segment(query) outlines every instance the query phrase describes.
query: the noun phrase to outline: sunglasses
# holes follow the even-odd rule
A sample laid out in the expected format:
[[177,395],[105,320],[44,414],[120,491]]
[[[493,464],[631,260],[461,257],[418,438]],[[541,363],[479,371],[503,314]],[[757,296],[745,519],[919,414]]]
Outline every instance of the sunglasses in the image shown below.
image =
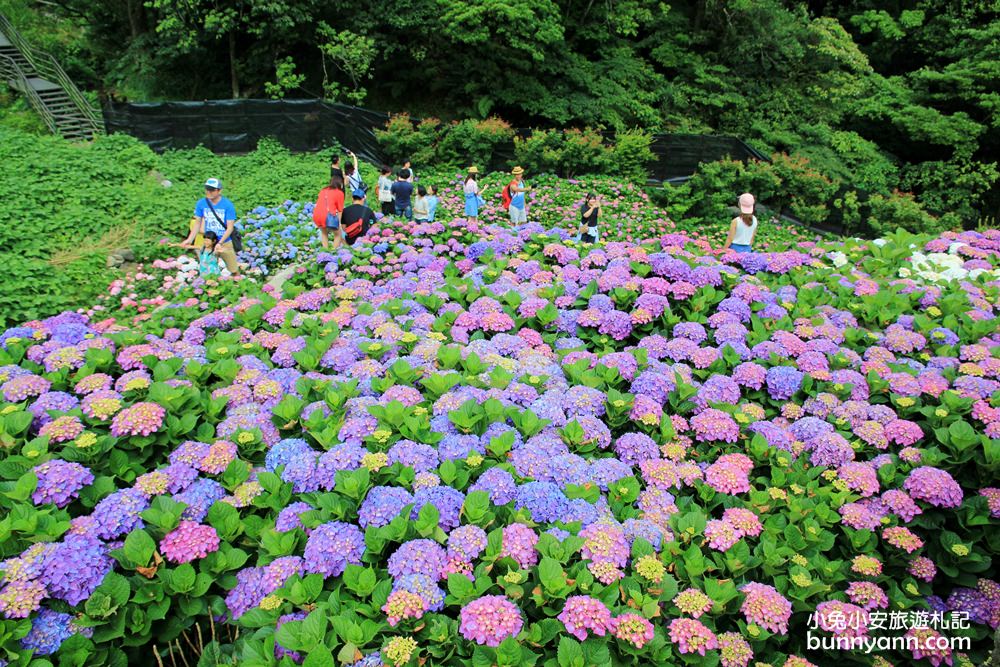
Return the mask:
[[219,191],[219,188],[205,187],[205,191],[208,192],[214,192]]

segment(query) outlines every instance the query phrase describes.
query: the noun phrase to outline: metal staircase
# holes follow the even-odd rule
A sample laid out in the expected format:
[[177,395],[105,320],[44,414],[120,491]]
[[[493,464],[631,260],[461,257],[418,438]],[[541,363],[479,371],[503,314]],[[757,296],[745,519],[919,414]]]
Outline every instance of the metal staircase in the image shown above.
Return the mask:
[[0,79],[25,96],[32,107],[41,117],[51,132],[75,141],[88,140],[105,133],[101,116],[94,108],[51,55],[34,49],[26,42],[6,18],[0,13]]

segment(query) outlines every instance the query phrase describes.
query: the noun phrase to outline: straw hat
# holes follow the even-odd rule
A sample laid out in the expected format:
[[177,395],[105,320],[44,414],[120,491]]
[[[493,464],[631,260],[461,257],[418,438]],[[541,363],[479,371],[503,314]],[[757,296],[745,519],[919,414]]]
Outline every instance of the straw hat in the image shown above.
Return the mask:
[[523,168],[519,166],[516,166],[512,169],[511,174],[514,175],[520,175],[524,172]]
[[478,174],[478,168],[475,166],[470,166],[468,169],[468,173],[471,174]]

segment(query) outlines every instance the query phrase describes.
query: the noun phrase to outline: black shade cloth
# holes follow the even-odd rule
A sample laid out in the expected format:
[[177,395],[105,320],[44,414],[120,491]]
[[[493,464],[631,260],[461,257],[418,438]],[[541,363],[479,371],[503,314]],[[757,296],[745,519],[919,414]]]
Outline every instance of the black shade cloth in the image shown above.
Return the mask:
[[[136,137],[158,152],[203,146],[218,154],[238,154],[252,152],[261,138],[273,137],[292,151],[316,151],[338,144],[371,163],[381,164],[386,161],[374,133],[375,129],[385,127],[389,114],[343,104],[325,102],[317,99],[291,100],[236,99],[153,103],[108,103],[103,110],[107,133],[124,133]],[[655,159],[649,166],[650,180],[661,181],[694,174],[699,163],[728,158],[744,161],[750,159],[768,161],[767,157],[737,138],[728,136],[685,134],[659,134],[653,136],[651,147]],[[504,168],[514,159],[512,144],[497,148],[491,168]],[[520,136],[530,134],[530,130],[517,130]]]

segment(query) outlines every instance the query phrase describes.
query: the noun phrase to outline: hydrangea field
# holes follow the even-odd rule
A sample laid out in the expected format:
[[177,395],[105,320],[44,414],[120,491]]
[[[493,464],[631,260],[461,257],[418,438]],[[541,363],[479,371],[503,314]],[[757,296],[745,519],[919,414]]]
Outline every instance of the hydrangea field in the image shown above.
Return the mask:
[[[606,183],[606,244],[576,243],[576,204],[589,184],[551,181],[534,193],[532,223],[513,230],[491,209],[478,224],[458,218],[420,224],[383,219],[353,248],[319,253],[308,203],[256,209],[242,220],[250,277],[203,282],[176,259],[162,259],[111,285],[108,296],[89,309],[22,324],[0,334],[0,665],[284,665],[669,666],[980,665],[986,659],[1000,616],[1000,585],[993,557],[1000,552],[1000,230],[862,240],[816,240],[795,230],[764,229],[758,254],[721,253],[717,236],[670,222],[635,189]],[[823,638],[909,637],[910,649],[811,651],[808,630]],[[878,626],[889,612],[969,622],[965,629]],[[296,267],[280,288],[261,282],[285,267]],[[938,647],[938,636],[969,638],[962,650]],[[442,195],[442,208],[460,211],[454,183]]]

